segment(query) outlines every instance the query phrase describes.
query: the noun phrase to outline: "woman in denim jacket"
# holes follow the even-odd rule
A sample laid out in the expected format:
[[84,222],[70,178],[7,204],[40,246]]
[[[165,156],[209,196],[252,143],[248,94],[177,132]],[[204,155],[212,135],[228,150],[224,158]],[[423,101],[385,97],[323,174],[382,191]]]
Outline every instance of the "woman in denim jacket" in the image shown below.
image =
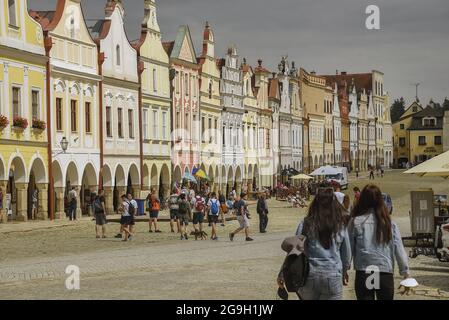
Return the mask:
[[355,285],[356,296],[358,300],[374,300],[376,296],[378,300],[393,300],[394,296],[394,262],[396,261],[399,267],[399,272],[405,279],[410,277],[408,263],[408,258],[403,245],[402,240],[398,226],[392,221],[389,212],[385,205],[381,191],[376,185],[367,185],[361,193],[359,200],[353,210],[351,219],[348,229],[356,274]]
[[319,188],[315,198],[310,206],[308,216],[299,225],[297,231],[298,236],[303,234],[307,237],[305,253],[309,259],[310,268],[310,272],[304,287],[300,288],[298,294],[299,298],[303,300],[341,300],[343,297],[343,285],[346,285],[348,280],[346,271],[350,268],[351,255],[349,239],[341,207],[336,199],[332,188]]

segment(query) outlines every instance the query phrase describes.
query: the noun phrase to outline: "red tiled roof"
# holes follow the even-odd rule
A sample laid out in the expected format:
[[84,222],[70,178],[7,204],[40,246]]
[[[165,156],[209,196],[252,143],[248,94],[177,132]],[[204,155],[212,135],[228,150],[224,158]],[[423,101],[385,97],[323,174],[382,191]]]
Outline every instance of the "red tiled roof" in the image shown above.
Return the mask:
[[275,79],[270,79],[269,84],[269,98],[279,99],[279,82],[278,78],[273,78]]
[[55,15],[56,11],[39,11],[29,10],[29,15],[38,22],[39,22],[44,29],[50,24],[53,19]]
[[163,44],[164,51],[165,50],[169,56],[171,56],[171,55],[175,42],[173,41],[169,42],[165,42],[161,43]]
[[372,91],[373,87],[373,79],[371,73],[364,73],[360,74],[349,74],[327,75],[323,75],[326,79],[327,84],[335,88],[335,82],[340,86],[342,82],[346,81],[348,90],[350,90],[353,78],[356,86],[356,89],[358,92],[364,89],[367,93]]

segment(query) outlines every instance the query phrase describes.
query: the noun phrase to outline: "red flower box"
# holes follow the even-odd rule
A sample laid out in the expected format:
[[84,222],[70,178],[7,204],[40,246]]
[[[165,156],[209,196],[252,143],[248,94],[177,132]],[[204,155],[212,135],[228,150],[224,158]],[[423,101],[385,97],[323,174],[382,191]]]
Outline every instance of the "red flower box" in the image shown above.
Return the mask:
[[33,129],[41,130],[45,130],[46,128],[46,122],[41,120],[35,119],[33,119],[32,126]]
[[24,118],[20,117],[15,117],[13,120],[13,127],[19,128],[21,129],[25,129],[27,128],[29,124],[28,125],[28,120]]
[[2,115],[0,115],[0,128],[2,128],[2,129],[8,126],[9,125],[9,121],[6,116]]

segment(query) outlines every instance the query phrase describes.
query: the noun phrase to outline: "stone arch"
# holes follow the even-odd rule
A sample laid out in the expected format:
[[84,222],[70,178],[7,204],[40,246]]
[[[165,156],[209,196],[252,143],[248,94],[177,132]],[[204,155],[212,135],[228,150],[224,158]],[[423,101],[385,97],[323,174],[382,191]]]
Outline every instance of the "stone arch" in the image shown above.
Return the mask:
[[227,179],[227,175],[226,168],[225,166],[222,166],[222,171],[221,176],[222,182],[224,185]]
[[234,177],[233,168],[231,165],[228,169],[227,179],[228,183],[232,183],[233,185],[234,181]]
[[146,163],[143,167],[143,186],[146,190],[147,189],[150,187],[150,176],[149,169],[147,164]]
[[30,175],[33,174],[34,176],[35,182],[39,184],[48,183],[47,171],[43,160],[39,157],[35,157],[31,162],[31,166],[29,171]]
[[73,186],[78,186],[80,185],[78,169],[75,163],[72,160],[68,166],[66,172],[66,179],[65,183],[68,185]]
[[131,164],[129,169],[128,172],[128,176],[131,181],[131,184],[134,186],[140,186],[140,175],[139,170],[136,164],[132,163],[134,164]]
[[211,180],[211,181],[209,182],[214,183],[215,179],[214,171],[212,165],[209,167],[208,174],[208,175]]
[[23,158],[20,154],[14,154],[16,155],[12,155],[9,164],[9,168],[8,173],[13,173],[14,181],[17,183],[27,183],[28,181],[28,176],[25,164],[25,162]]
[[319,165],[322,166],[323,164],[323,155],[320,155],[319,161]]
[[159,183],[159,179],[158,170],[156,164],[153,164],[152,168],[151,169],[151,187],[158,187]]
[[53,177],[53,184],[54,188],[63,188],[64,186],[64,179],[62,170],[61,166],[58,161],[53,161],[52,167]]
[[163,165],[160,172],[160,182],[159,180],[160,186],[161,195],[165,198],[169,196],[171,191],[170,188],[170,172],[168,167],[167,164],[163,164]]
[[110,168],[107,164],[103,166],[103,168],[101,174],[103,182],[103,186],[106,187],[112,187],[113,185],[112,173]]
[[235,174],[235,182],[239,183],[241,182],[243,177],[242,176],[241,167],[239,166],[237,166]]
[[182,172],[180,167],[178,166],[176,166],[174,170],[174,174],[173,176],[174,182],[179,183],[181,183],[182,179]]
[[2,156],[0,153],[0,181],[3,181],[7,179],[6,173],[5,164]]
[[115,170],[115,174],[114,177],[115,181],[114,185],[117,187],[125,187],[126,185],[125,171],[124,170],[122,166],[123,165],[118,164]]
[[253,177],[253,168],[251,164],[248,166],[248,173],[247,177],[248,179],[252,179]]
[[92,163],[87,163],[85,167],[84,167],[82,180],[83,184],[85,181],[90,187],[94,186],[98,186],[98,182],[97,173]]

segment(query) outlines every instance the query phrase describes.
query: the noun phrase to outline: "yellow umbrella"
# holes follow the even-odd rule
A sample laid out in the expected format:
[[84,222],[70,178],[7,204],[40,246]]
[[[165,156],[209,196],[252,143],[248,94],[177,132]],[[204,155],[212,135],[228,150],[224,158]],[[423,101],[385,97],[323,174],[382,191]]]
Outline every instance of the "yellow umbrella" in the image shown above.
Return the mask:
[[405,174],[414,174],[422,177],[424,176],[449,178],[449,151],[448,151],[427,161],[416,166],[405,172]]
[[314,178],[312,177],[304,174],[301,174],[297,175],[291,178],[294,180],[311,180]]
[[201,169],[199,170],[195,173],[195,176],[201,179],[210,180],[210,179],[206,173],[202,170]]

